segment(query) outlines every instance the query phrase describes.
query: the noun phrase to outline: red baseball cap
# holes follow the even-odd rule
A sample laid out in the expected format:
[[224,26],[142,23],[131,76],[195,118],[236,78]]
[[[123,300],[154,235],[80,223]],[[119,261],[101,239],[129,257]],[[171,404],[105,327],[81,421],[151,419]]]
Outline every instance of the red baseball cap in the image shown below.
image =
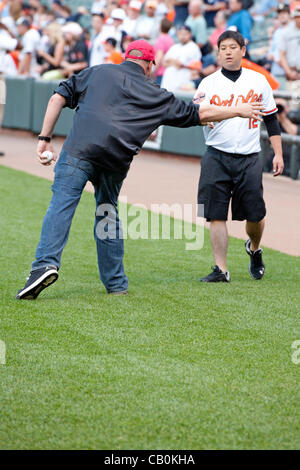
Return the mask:
[[[135,40],[129,44],[126,50],[125,57],[125,58],[129,58],[141,60],[152,61],[153,61],[155,65],[155,52],[153,47],[151,44],[144,40]],[[133,50],[137,50],[139,51],[143,54],[140,56],[131,55],[130,53]]]

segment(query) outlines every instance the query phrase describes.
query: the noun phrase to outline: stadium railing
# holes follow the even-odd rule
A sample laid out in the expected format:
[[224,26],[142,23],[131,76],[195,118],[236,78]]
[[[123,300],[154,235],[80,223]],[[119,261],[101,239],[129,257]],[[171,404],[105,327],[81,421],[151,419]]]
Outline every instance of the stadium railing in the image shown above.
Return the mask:
[[[291,134],[282,133],[281,135],[283,143],[291,145],[290,158],[290,177],[295,180],[299,178],[300,164],[300,136],[290,135]],[[264,166],[264,170],[268,172],[268,167],[267,162],[269,154],[270,147],[268,135],[267,131],[261,131],[261,157],[263,160]]]
[[[289,176],[293,179],[298,179],[300,171],[300,135],[294,135],[283,133],[281,135],[283,143],[285,143],[291,146],[290,153],[290,167]],[[268,158],[270,154],[270,144],[267,132],[263,129],[261,132],[261,157],[263,161],[264,169],[266,171],[268,171]],[[300,102],[300,93],[291,93],[287,91],[278,90],[274,92],[274,98],[283,98],[287,100],[291,100]]]

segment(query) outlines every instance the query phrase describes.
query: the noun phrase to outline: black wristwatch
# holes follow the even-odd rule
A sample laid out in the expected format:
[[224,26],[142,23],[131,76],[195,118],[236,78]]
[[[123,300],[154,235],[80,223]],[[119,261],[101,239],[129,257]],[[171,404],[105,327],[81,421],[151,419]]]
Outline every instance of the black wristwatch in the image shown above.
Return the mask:
[[50,143],[51,139],[51,137],[50,137],[39,135],[38,138],[38,140],[46,141],[46,142]]

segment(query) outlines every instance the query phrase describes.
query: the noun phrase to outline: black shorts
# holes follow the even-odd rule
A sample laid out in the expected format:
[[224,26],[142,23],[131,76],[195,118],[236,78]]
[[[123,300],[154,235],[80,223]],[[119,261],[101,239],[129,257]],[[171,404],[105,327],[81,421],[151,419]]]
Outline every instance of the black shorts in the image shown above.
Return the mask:
[[265,218],[266,210],[263,198],[262,175],[262,164],[257,153],[247,155],[231,154],[216,149],[212,147],[208,147],[207,151],[202,159],[201,166],[201,172],[198,191],[198,204],[204,204],[204,216],[208,221],[213,220],[227,220],[230,200],[232,197],[232,220],[247,220],[253,222],[257,222]]

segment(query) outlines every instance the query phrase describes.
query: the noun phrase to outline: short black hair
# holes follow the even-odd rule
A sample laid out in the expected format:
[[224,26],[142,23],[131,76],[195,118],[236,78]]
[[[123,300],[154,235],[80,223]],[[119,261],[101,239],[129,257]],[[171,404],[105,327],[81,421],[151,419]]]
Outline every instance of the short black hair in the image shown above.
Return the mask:
[[106,39],[105,43],[107,43],[111,45],[115,48],[117,44],[117,42],[115,38],[110,37]]
[[238,31],[226,30],[226,31],[222,33],[218,39],[218,41],[217,45],[219,49],[221,42],[227,39],[233,39],[239,44],[240,48],[244,47],[245,46],[245,42],[244,38],[241,33],[237,32]]
[[105,16],[103,12],[92,12],[91,15],[94,16],[98,16],[102,18],[103,19],[105,19]]
[[288,4],[284,3],[279,3],[277,9],[277,13],[285,12],[290,13],[290,8]]
[[192,32],[190,27],[188,25],[184,24],[180,25],[178,28],[177,26],[177,31],[181,30],[185,30],[191,33]]

